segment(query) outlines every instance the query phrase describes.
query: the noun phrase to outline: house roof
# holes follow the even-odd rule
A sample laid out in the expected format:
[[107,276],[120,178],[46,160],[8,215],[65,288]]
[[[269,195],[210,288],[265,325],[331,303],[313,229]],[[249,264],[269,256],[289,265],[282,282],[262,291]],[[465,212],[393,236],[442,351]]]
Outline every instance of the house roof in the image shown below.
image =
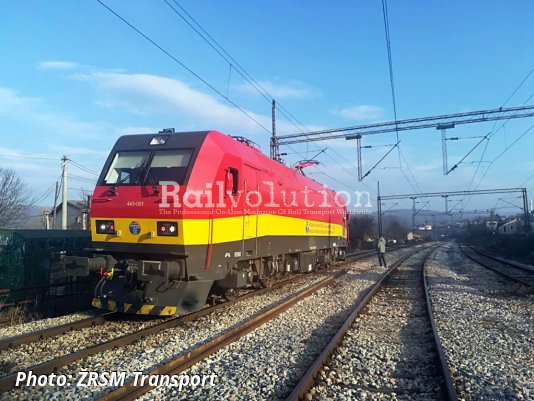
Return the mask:
[[517,224],[518,223],[518,219],[514,219],[512,220],[511,220],[500,225],[499,227],[506,226],[514,224]]

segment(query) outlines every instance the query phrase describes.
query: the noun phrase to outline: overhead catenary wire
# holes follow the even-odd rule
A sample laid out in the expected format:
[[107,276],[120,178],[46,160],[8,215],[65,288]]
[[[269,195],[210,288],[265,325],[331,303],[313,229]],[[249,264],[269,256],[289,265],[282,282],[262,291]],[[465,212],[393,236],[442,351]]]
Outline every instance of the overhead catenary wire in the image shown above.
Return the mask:
[[[333,181],[337,183],[343,185],[341,186],[346,187],[346,183],[341,181],[337,178],[333,177],[322,170],[319,166],[315,165],[313,167],[321,174]],[[305,157],[302,153],[297,151],[292,147],[290,145],[286,145],[287,147],[295,153],[302,157]],[[364,186],[372,192],[374,191],[370,188],[370,187],[363,183]]]
[[175,56],[152,39],[146,34],[132,24],[111,8],[101,0],[95,0],[124,23],[150,43],[187,71],[213,91],[228,102],[265,131],[270,134],[270,130],[268,129],[248,112],[235,103],[235,102],[228,98],[220,91],[181,61]]
[[[266,100],[271,103],[274,98],[233,56],[215,39],[207,31],[177,0],[172,0],[176,8],[171,4],[169,0],[163,0],[173,11],[177,15],[205,41],[211,48],[229,64],[230,70],[234,70],[244,79]],[[292,113],[279,102],[276,105],[279,112],[300,132],[308,131],[304,124],[297,119]],[[323,141],[329,150],[348,163],[351,164],[345,157]],[[350,174],[353,175],[353,172],[349,171],[344,165],[326,153],[325,154]],[[305,156],[301,155],[305,160],[307,157],[308,149]]]
[[[382,10],[386,44],[388,60],[389,75],[391,94],[393,108],[394,120],[396,122],[398,121],[397,110],[397,106],[395,90],[392,53],[391,46],[391,37],[390,33],[387,0],[382,0]],[[399,168],[402,174],[409,185],[415,192],[422,192],[418,183],[401,151],[399,133],[398,129],[395,130],[396,140],[396,145],[398,153]],[[402,159],[403,159],[414,181],[415,187],[411,182],[403,168]],[[374,166],[376,167],[386,157],[384,157]],[[373,170],[371,169],[364,177],[368,175]],[[395,123],[395,128],[397,128],[397,123]],[[386,155],[390,153],[389,151]]]
[[[502,129],[505,129],[506,125],[510,120],[506,120],[499,128],[500,129],[495,130],[497,123],[497,119],[493,125],[492,129],[488,135],[485,145],[472,178],[467,189],[471,190],[486,153],[489,144],[492,137]],[[503,109],[513,97],[528,80],[534,72],[534,66],[526,75],[521,81],[514,89],[501,106]],[[493,161],[490,161],[488,166],[478,183],[478,184],[474,189],[478,189],[482,183],[485,177],[491,168]],[[526,105],[534,95],[533,93],[528,99],[524,101],[522,105]],[[478,143],[473,150],[479,145]]]
[[519,90],[530,77],[534,72],[534,66],[527,74],[525,77],[518,85],[506,100],[501,107],[505,107],[506,105],[511,99]]
[[[530,77],[534,72],[534,66],[527,74],[524,78],[512,92],[505,101],[501,107],[502,108],[506,106],[506,105],[525,83]],[[494,135],[498,133],[502,129],[504,129],[506,125],[510,120],[506,120],[496,131],[495,128],[497,124],[496,120],[487,140],[486,145],[481,156],[480,160],[483,160],[488,146],[490,141]],[[479,162],[469,186],[468,189],[470,189],[475,179],[480,167],[480,162]],[[487,173],[491,167],[491,163],[483,174],[483,178],[481,179],[476,187],[478,189]],[[532,93],[523,103],[522,105],[526,105],[534,96]]]
[[[234,69],[242,78],[246,80],[270,105],[274,98],[244,67],[215,39],[207,31],[177,0],[172,0],[175,5],[187,16],[187,18],[179,11],[174,7],[170,3],[168,0],[162,0],[185,22],[218,54],[230,65],[230,70]],[[276,106],[279,112],[286,117],[288,121],[300,131],[302,132],[302,129],[298,125],[306,129],[303,124],[278,101]]]
[[[196,32],[199,36],[229,64],[231,72],[232,67],[257,91],[268,101],[271,102],[273,98],[265,89],[221,46],[183,6],[181,6],[177,0],[172,1],[186,16],[179,11],[167,0],[163,0],[172,10]],[[309,131],[301,122],[282,105],[278,101],[277,106],[280,113],[286,117],[290,123],[296,127],[300,132]],[[353,164],[340,153],[331,148],[325,141],[321,141],[334,153],[349,164]],[[333,160],[352,176],[353,172],[349,171],[344,165],[334,158],[328,152],[324,154]],[[400,148],[399,151],[399,161],[401,171],[410,186],[417,192],[417,191],[403,170],[400,160]],[[412,176],[416,186],[421,191],[420,187],[408,164],[406,163],[410,173]],[[395,120],[396,118],[396,106],[394,92],[394,86],[392,86],[392,91],[394,104]],[[389,44],[389,26],[387,20],[387,9],[386,12],[386,26],[388,41]],[[306,159],[308,154],[308,147],[305,156],[297,152],[292,152]],[[391,56],[391,50],[389,46],[388,54]],[[392,69],[390,69],[391,74],[392,79]],[[389,57],[391,66],[391,57]],[[366,184],[365,186],[370,189]]]
[[[225,50],[223,46],[208,33],[202,26],[177,0],[173,0],[173,2],[187,17],[187,18],[167,0],[163,0],[174,12],[177,15],[185,22],[218,54],[230,65],[230,71],[234,70],[246,81],[270,104],[274,98],[240,63]],[[299,122],[284,106],[277,102],[277,108],[282,115],[287,118],[290,123],[300,130],[298,126]],[[227,90],[227,94],[228,96],[229,83],[228,81]]]
[[[99,3],[123,22],[140,35],[189,72],[215,92],[220,96],[224,98],[246,115],[263,128],[266,132],[270,133],[271,132],[245,111],[210,84],[170,53],[162,47],[124,18],[100,0],[95,0]],[[244,75],[247,75],[256,85],[258,87],[264,92],[264,97],[269,100],[268,94],[237,62],[219,45],[219,46],[239,68],[244,71]],[[216,43],[216,42],[202,27],[201,29]],[[166,1],[167,4],[176,12],[178,11]],[[184,18],[178,12],[177,14]],[[199,33],[197,29],[194,30]],[[175,4],[179,5],[176,1]],[[242,75],[240,71],[236,69]],[[201,26],[197,23],[199,27]]]
[[[386,1],[383,1],[383,7],[385,22],[385,26],[387,34],[387,40],[389,47],[389,54],[391,49],[390,47],[389,30],[389,24],[387,16],[387,5]],[[505,105],[508,101],[517,91],[528,78],[528,75],[522,82],[516,90],[510,95],[509,99],[506,100]],[[478,164],[476,172],[474,177],[476,177],[477,172],[482,162],[485,151],[484,151],[482,156]],[[413,187],[409,179],[403,171],[404,175],[409,184]],[[418,185],[415,179],[415,175],[413,175],[413,172],[410,172],[417,185]],[[404,157],[407,168],[409,165]],[[400,160],[400,167],[402,171],[402,163]],[[394,110],[396,114],[396,105],[394,105]],[[489,141],[489,139],[486,143],[485,150]],[[399,159],[400,157],[400,150],[399,148]],[[392,85],[393,92],[394,94],[394,88]],[[390,62],[391,65],[391,59]]]
[[489,171],[494,163],[501,157],[512,147],[518,142],[534,128],[534,124],[533,124],[527,129],[510,144],[491,161],[490,162],[479,182],[477,186],[477,188],[479,187]]
[[[233,69],[238,72],[243,79],[244,79],[270,104],[274,98],[235,58],[215,39],[207,31],[177,0],[173,0],[173,2],[187,17],[170,4],[169,0],[163,0],[175,13],[195,31],[198,35],[230,65],[230,69]],[[300,131],[307,130],[307,128],[288,110],[278,101],[277,102],[276,107],[281,114],[285,116],[292,125]]]
[[[386,43],[388,60],[389,73],[390,85],[392,101],[394,117],[394,120],[397,121],[397,108],[396,101],[394,80],[393,69],[392,54],[391,49],[391,42],[389,26],[389,20],[387,4],[387,0],[382,0],[382,6],[384,27]],[[403,169],[402,168],[401,157],[400,152],[400,148],[398,147],[399,164],[399,168]],[[396,130],[396,142],[399,143],[399,134]]]
[[192,23],[186,18],[176,8],[172,6],[168,0],[163,0],[176,14],[194,30],[197,34],[231,66],[233,66],[236,71],[268,101],[271,102],[272,98],[262,86],[232,57],[201,25],[184,7],[180,5],[178,1],[173,0],[173,3],[194,23]]

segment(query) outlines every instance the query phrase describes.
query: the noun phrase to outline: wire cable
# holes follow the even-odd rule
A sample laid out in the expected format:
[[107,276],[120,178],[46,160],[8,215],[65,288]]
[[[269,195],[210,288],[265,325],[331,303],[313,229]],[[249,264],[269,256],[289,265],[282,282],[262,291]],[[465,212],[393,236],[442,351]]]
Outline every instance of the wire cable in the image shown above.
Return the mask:
[[[382,4],[383,18],[387,50],[389,71],[390,84],[392,100],[393,107],[394,117],[395,122],[397,122],[397,109],[396,102],[394,81],[393,68],[390,33],[389,26],[389,20],[387,4],[387,0],[382,0]],[[400,146],[398,149],[399,163],[399,167],[402,168],[401,158],[400,151]],[[397,129],[396,132],[396,142],[399,143],[399,134]]]
[[501,107],[505,107],[505,106],[509,101],[519,90],[523,85],[529,78],[534,72],[534,66],[528,73],[525,77],[506,100]]
[[85,180],[91,182],[96,182],[96,179],[92,178],[89,178],[72,174],[68,174],[69,179],[70,178],[73,178],[79,180]]
[[534,128],[534,124],[533,124],[518,137],[500,153],[490,162],[479,182],[477,186],[477,190],[481,184],[484,179],[494,163],[512,147],[521,139],[527,134]]
[[56,161],[60,161],[60,159],[58,158],[50,158],[44,157],[28,156],[20,155],[4,154],[0,154],[0,157],[18,158],[29,159],[39,160]]
[[[274,98],[262,85],[247,72],[245,68],[230,55],[219,42],[217,42],[187,10],[182,6],[181,6],[177,0],[173,0],[173,2],[187,17],[187,18],[174,7],[170,4],[168,0],[162,0],[185,22],[218,54],[230,65],[230,72],[232,68],[260,94],[267,101],[271,103]],[[286,117],[290,123],[300,130],[297,125],[299,122],[287,109],[277,102],[277,106],[280,113]],[[189,22],[188,17],[193,23]]]
[[[178,10],[167,0],[163,0],[174,12],[177,15],[189,26],[218,54],[230,65],[230,72],[232,68],[239,73],[241,77],[247,81],[264,99],[271,103],[274,98],[240,63],[225,50],[223,46],[208,33],[202,26],[177,0],[172,1],[184,14]],[[277,101],[276,106],[278,110],[298,131],[303,132],[310,130],[280,103]],[[348,163],[351,164],[348,160],[324,141],[321,141],[334,153]],[[334,159],[338,165],[348,171],[345,166]],[[309,149],[307,146],[307,154]],[[303,158],[308,158],[307,155]]]
[[70,163],[83,171],[93,175],[99,176],[100,174],[93,170],[81,164],[76,162],[70,158],[69,159]]
[[112,9],[101,0],[95,0],[100,4],[141,36],[179,65],[203,83],[209,88],[232,105],[261,128],[270,134],[270,130],[268,129],[241,107],[231,100],[225,97],[225,95],[195,72],[172,54],[161,46],[140,30]]

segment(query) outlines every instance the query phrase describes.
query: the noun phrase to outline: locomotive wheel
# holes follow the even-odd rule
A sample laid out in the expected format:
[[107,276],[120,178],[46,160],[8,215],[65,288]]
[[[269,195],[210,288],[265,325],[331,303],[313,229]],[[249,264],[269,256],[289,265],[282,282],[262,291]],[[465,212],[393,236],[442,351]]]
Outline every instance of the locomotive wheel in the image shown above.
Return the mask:
[[223,297],[228,301],[232,301],[236,299],[239,294],[239,290],[237,289],[230,288],[225,290],[224,289]]
[[263,288],[271,288],[272,284],[272,279],[268,278],[264,278],[259,280],[260,283]]

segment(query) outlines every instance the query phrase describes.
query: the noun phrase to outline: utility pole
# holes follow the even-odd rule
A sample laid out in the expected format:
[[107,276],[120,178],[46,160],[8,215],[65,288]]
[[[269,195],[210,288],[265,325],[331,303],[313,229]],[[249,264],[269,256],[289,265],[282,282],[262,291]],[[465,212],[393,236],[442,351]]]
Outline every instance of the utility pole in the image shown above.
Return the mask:
[[43,211],[43,219],[45,230],[50,230],[50,214],[49,210],[45,209]]
[[272,103],[272,133],[270,151],[270,156],[273,160],[280,161],[279,148],[279,147],[276,135],[276,102],[273,98]]
[[380,191],[380,186],[378,181],[377,183],[377,212],[378,232],[378,236],[381,237],[382,235],[382,209]]
[[449,214],[448,205],[448,196],[450,195],[445,195],[441,196],[445,199],[445,213],[448,214]]
[[455,128],[455,124],[453,123],[442,123],[444,124],[439,124],[436,126],[436,130],[440,130],[441,131],[442,143],[442,148],[443,170],[443,174],[447,176],[449,172],[448,167],[447,145],[446,141],[448,140],[446,134],[446,130],[449,129]]
[[52,228],[55,229],[56,229],[57,216],[57,202],[59,195],[59,183],[60,182],[56,181],[55,186],[55,192],[53,210],[53,221]]
[[412,207],[412,229],[415,234],[415,225],[416,207],[416,197],[413,197],[411,198],[413,202]]
[[361,151],[362,147],[361,142],[362,136],[360,135],[356,135],[357,145],[357,159],[358,177],[358,181],[362,181],[363,179],[362,160],[362,156]]
[[68,194],[67,187],[67,177],[68,161],[68,157],[64,155],[62,158],[62,170],[63,168],[62,175],[62,210],[61,229],[66,231],[67,227],[67,217],[68,201],[67,192]]
[[528,206],[528,197],[526,188],[522,188],[523,207],[525,224],[525,234],[530,234],[530,216]]

